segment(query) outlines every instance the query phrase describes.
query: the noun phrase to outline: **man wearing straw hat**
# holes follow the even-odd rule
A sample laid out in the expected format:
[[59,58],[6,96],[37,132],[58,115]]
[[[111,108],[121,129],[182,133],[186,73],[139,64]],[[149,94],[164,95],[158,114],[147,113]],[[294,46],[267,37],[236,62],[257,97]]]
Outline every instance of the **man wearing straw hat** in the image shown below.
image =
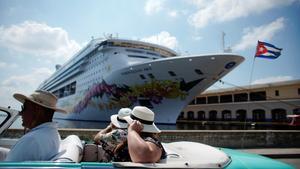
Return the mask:
[[13,94],[14,98],[22,103],[20,114],[23,122],[21,125],[30,130],[22,137],[21,137],[8,153],[5,161],[45,161],[50,160],[58,154],[61,139],[57,129],[57,124],[51,121],[55,112],[59,112],[66,113],[66,111],[56,107],[57,100],[56,96],[49,92],[41,90],[38,90],[29,96],[17,93]]

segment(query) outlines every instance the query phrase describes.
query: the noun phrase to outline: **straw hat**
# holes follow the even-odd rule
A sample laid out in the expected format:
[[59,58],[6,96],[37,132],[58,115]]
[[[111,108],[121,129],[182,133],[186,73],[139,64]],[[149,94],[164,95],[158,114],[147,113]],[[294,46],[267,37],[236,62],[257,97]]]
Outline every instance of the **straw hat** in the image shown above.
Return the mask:
[[156,126],[154,123],[154,119],[155,115],[154,112],[146,107],[142,106],[136,106],[132,111],[130,116],[128,116],[124,117],[128,124],[130,124],[134,121],[132,120],[137,120],[141,122],[143,125],[144,126],[142,132],[153,133],[159,133],[161,132]]
[[58,112],[64,113],[68,113],[64,110],[56,107],[57,99],[57,97],[53,94],[47,91],[41,90],[36,90],[34,93],[29,96],[25,96],[25,95],[19,93],[15,93],[13,96],[14,98],[22,103],[24,103],[26,99],[34,103],[47,108],[52,109]]
[[128,124],[124,119],[124,117],[129,116],[132,110],[129,108],[121,108],[118,112],[118,114],[115,114],[111,116],[111,121],[113,124],[114,125],[118,128],[127,128]]

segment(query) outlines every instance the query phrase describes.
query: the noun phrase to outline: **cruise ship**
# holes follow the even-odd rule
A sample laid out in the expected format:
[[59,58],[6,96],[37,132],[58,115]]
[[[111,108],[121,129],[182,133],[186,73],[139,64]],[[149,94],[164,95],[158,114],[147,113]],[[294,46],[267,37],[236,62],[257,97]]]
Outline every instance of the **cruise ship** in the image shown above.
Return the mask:
[[242,56],[228,53],[181,56],[176,52],[168,48],[155,44],[134,40],[130,40],[115,38],[98,38],[90,41],[86,46],[63,65],[56,65],[56,72],[43,82],[38,88],[52,92],[59,98],[58,105],[68,111],[68,115],[63,115],[56,113],[54,118],[72,120],[95,121],[101,121],[105,122],[110,121],[110,116],[118,112],[121,107],[128,107],[132,108],[139,105],[146,106],[156,112],[155,121],[161,124],[174,124],[183,108],[197,95],[209,87],[240,64],[244,59]]

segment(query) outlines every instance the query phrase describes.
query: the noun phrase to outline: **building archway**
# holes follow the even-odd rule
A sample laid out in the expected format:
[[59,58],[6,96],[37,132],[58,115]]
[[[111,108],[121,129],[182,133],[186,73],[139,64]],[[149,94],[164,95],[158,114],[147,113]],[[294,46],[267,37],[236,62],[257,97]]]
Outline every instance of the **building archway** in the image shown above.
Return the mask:
[[229,110],[223,110],[222,113],[222,120],[225,121],[231,121],[231,111]]
[[286,116],[287,114],[285,109],[278,108],[276,109],[271,110],[272,117],[272,121],[277,122],[282,122],[287,120],[287,116]]
[[202,121],[205,120],[205,112],[203,111],[199,111],[197,112],[198,114],[198,120]]
[[178,120],[183,120],[184,118],[184,112],[181,112],[177,119]]
[[194,112],[192,111],[188,111],[187,114],[187,119],[190,120],[194,120]]
[[243,109],[240,109],[236,111],[236,120],[239,121],[246,121],[246,117],[247,111]]
[[252,116],[252,121],[258,122],[262,122],[265,121],[265,110],[261,109],[256,109],[252,111],[253,115]]
[[213,111],[209,111],[209,120],[212,121],[216,121],[217,119],[217,111],[215,110],[211,110]]

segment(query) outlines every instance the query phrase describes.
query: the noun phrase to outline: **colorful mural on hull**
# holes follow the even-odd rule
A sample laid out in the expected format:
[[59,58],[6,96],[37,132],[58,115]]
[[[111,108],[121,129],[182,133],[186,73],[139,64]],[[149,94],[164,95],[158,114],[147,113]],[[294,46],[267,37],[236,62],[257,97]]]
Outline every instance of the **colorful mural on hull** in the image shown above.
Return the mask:
[[[107,84],[104,80],[100,83],[93,86],[87,91],[83,99],[79,101],[74,108],[72,112],[75,113],[79,113],[83,111],[87,106],[92,106],[97,107],[101,110],[108,109],[114,109],[124,107],[130,107],[138,102],[151,108],[152,104],[160,104],[164,98],[170,99],[174,99],[179,98],[182,100],[184,100],[188,94],[188,91],[204,79],[205,78],[201,78],[190,82],[185,82],[183,78],[181,81],[161,80],[152,80],[151,82],[139,85],[129,86],[125,85]],[[98,100],[102,100],[104,96],[109,99],[103,103]]]

